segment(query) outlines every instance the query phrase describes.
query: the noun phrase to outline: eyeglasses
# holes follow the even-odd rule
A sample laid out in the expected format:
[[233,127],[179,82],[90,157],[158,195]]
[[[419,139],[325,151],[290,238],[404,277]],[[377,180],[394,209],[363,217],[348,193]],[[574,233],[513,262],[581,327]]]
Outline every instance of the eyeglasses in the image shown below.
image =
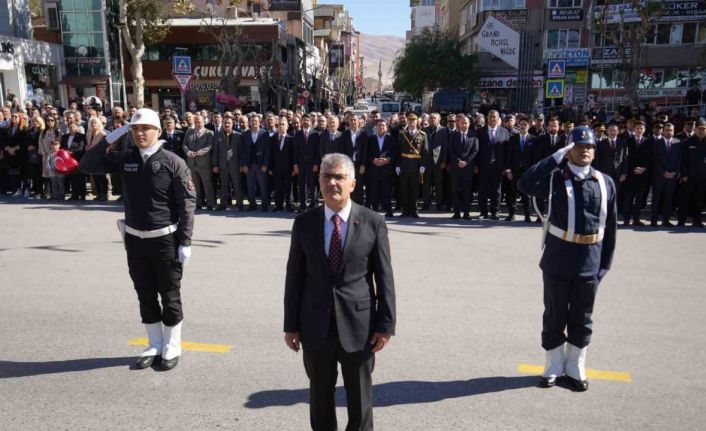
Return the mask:
[[328,173],[324,173],[320,176],[326,181],[331,181],[329,180],[333,179],[337,182],[341,182],[347,178],[347,175],[345,174]]

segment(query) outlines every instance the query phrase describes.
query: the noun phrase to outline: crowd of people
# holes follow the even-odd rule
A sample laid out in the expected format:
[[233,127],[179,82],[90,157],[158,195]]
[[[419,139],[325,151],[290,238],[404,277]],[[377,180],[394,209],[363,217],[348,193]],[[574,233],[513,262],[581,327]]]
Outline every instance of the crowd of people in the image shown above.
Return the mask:
[[[168,107],[161,111],[163,146],[183,158],[191,170],[197,194],[197,208],[206,210],[273,211],[302,212],[319,204],[318,171],[322,158],[329,153],[346,153],[354,162],[357,175],[353,200],[388,216],[419,217],[419,212],[446,212],[456,219],[471,219],[471,208],[477,209],[480,217],[499,221],[504,203],[503,220],[514,221],[517,214],[526,222],[539,222],[532,214],[545,209],[542,200],[533,203],[518,190],[517,183],[526,169],[565,146],[571,130],[577,125],[588,125],[595,131],[597,143],[594,167],[612,178],[618,189],[618,205],[624,224],[672,225],[674,220],[683,227],[690,218],[694,226],[702,226],[702,213],[706,196],[706,123],[697,117],[671,118],[666,112],[654,111],[648,117],[617,115],[613,121],[602,121],[602,115],[585,117],[501,114],[494,110],[470,114],[394,114],[384,120],[378,111],[362,114],[282,110],[264,114],[210,111],[186,112],[181,118]],[[110,195],[121,199],[120,174],[85,175],[77,169],[67,176],[55,169],[53,161],[58,150],[67,149],[77,161],[110,132],[126,124],[136,109],[115,107],[107,114],[96,106],[79,107],[73,102],[67,110],[49,105],[35,106],[29,103],[24,106],[6,104],[0,113],[0,194],[32,199],[81,200],[107,201]],[[129,135],[115,145],[134,146]]]

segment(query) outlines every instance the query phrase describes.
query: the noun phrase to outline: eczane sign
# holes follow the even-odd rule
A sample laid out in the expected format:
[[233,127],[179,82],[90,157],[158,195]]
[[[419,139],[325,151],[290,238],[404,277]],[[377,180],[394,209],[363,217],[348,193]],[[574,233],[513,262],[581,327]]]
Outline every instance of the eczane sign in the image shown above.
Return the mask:
[[476,44],[499,58],[514,68],[519,70],[519,49],[520,37],[519,33],[497,19],[491,16],[489,16],[475,39]]

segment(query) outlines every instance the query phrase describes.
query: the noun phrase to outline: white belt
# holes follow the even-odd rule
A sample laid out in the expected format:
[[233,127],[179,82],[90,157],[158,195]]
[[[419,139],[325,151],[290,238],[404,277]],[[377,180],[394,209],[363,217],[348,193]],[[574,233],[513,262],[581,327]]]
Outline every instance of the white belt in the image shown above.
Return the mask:
[[587,245],[595,244],[603,240],[604,234],[604,229],[599,229],[598,233],[585,235],[577,234],[563,230],[553,225],[549,225],[548,232],[552,235],[558,238],[568,242]]
[[142,239],[148,239],[161,237],[177,231],[177,224],[173,224],[162,228],[148,231],[143,231],[131,228],[131,227],[125,224],[125,232]]

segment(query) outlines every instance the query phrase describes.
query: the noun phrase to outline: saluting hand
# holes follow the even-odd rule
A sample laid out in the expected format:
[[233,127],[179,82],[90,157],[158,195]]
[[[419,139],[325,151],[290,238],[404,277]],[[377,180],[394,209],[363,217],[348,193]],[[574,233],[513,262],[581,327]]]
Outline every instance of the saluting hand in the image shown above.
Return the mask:
[[298,332],[286,332],[284,336],[284,339],[286,344],[289,348],[295,352],[298,352],[300,349],[300,337]]
[[382,350],[389,342],[391,336],[389,335],[378,333],[374,333],[370,343],[374,347],[370,350],[374,353]]

